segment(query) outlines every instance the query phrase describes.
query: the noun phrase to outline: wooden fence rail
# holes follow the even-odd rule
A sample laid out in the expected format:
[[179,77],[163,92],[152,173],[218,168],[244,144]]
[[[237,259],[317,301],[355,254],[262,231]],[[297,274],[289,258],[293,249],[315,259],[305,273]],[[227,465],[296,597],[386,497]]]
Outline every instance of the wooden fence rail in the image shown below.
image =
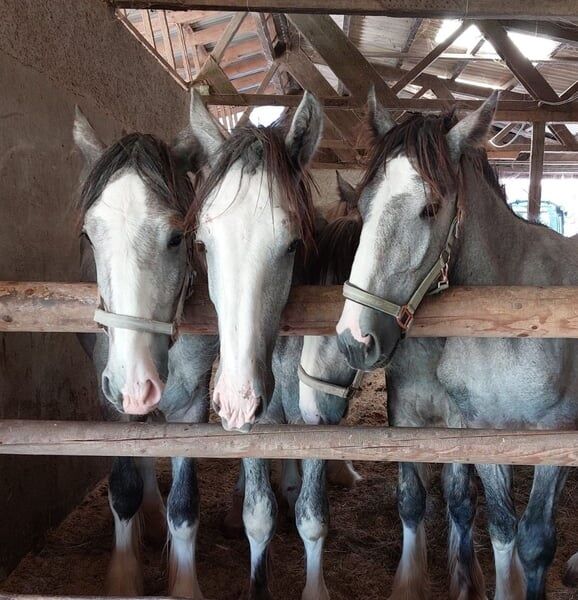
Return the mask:
[[[513,337],[578,338],[578,287],[480,287],[453,287],[440,295],[427,298],[417,313],[410,335],[416,337]],[[0,282],[0,332],[100,332],[92,318],[98,299],[95,284],[68,283]],[[302,286],[293,289],[281,323],[281,335],[332,335],[343,306],[343,299],[340,286]],[[205,288],[197,286],[188,304],[181,332],[191,334],[215,334],[217,330],[216,315]]]
[[256,425],[250,434],[225,432],[219,424],[159,424],[92,422],[5,420],[0,422],[0,454],[118,456],[232,458],[251,457],[280,458],[312,458],[372,461],[400,461],[446,463],[494,463],[501,464],[578,466],[578,431],[522,431],[458,429],[284,425]]

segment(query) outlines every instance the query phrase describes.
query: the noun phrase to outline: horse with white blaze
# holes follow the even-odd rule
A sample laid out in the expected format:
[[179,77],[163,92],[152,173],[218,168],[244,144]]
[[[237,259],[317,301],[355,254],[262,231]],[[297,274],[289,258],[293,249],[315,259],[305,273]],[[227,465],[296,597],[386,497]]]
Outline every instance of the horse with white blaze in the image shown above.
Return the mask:
[[[171,347],[172,324],[179,320],[191,275],[188,245],[184,237],[184,217],[193,199],[194,191],[187,172],[196,170],[202,157],[190,127],[183,131],[171,146],[151,135],[129,134],[107,148],[100,140],[82,113],[78,109],[74,126],[74,140],[84,156],[86,165],[79,206],[82,224],[82,273],[85,280],[97,282],[101,303],[97,318],[106,328],[107,335],[82,334],[81,341],[92,359],[101,382],[99,392],[110,418],[142,418],[160,412],[168,422],[204,422],[208,419],[210,374],[218,348],[216,337],[180,336]],[[109,482],[109,502],[114,516],[115,540],[107,581],[108,593],[114,596],[138,596],[143,594],[141,568],[139,562],[139,511],[143,513],[146,530],[164,544],[167,520],[169,532],[169,594],[202,600],[195,565],[195,543],[199,519],[199,500],[195,460],[183,458],[172,458],[173,480],[166,510],[158,488],[153,460],[122,457],[114,460]]]
[[[449,398],[463,426],[472,428],[575,429],[578,425],[578,341],[570,339],[458,338],[413,340],[404,338],[416,309],[427,292],[449,285],[544,285],[578,285],[578,256],[576,242],[543,226],[530,223],[514,215],[483,150],[478,149],[486,139],[498,100],[495,93],[477,110],[458,122],[454,115],[414,115],[398,126],[374,101],[373,120],[378,136],[362,186],[360,206],[364,224],[349,281],[344,285],[345,306],[337,327],[339,345],[353,367],[369,370],[385,365],[393,374],[404,371],[419,384],[423,368],[436,384],[430,402],[435,405],[438,397]],[[546,595],[546,575],[556,548],[555,518],[558,499],[567,475],[567,468],[536,466],[530,499],[519,520],[513,507],[511,466],[476,465],[485,489],[489,530],[496,560],[496,600],[543,599]],[[415,503],[424,493],[418,482],[408,483],[404,491]],[[473,590],[457,587],[455,598],[481,597],[481,589]],[[406,538],[415,539],[415,521],[403,522]],[[567,581],[576,580],[576,559],[568,564]],[[461,513],[457,513],[455,524],[460,529]],[[403,394],[400,398],[400,412],[404,411]]]
[[[228,139],[223,140],[209,115],[199,110],[195,130],[205,130],[199,137],[210,157],[211,170],[199,195],[199,208],[192,212],[191,224],[195,227],[197,240],[206,254],[209,292],[217,312],[220,342],[220,361],[213,397],[213,405],[226,429],[246,431],[256,422],[301,422],[298,406],[299,383],[294,358],[301,354],[301,339],[293,337],[277,340],[280,318],[292,283],[299,280],[302,257],[312,253],[317,217],[311,194],[311,183],[307,168],[321,139],[323,116],[321,106],[311,94],[306,92],[288,128],[275,124],[269,127],[248,127],[233,131]],[[244,459],[245,487],[243,519],[251,551],[250,598],[268,598],[268,547],[274,533],[277,504],[270,485],[268,461],[260,459]],[[307,600],[328,598],[321,570],[321,555],[328,524],[328,509],[325,491],[325,462],[317,460],[304,460],[301,490],[295,508],[297,527],[306,547],[308,576],[303,598]]]

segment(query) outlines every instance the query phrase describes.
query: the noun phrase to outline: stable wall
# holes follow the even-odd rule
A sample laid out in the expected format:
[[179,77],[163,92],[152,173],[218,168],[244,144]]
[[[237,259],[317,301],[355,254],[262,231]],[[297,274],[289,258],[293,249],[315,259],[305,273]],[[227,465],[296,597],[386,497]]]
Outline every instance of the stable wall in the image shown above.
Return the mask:
[[[107,144],[126,130],[148,131],[169,139],[185,124],[189,97],[99,0],[0,0],[0,207],[0,280],[78,281],[79,263],[76,217],[73,206],[82,161],[71,145],[74,105],[78,103]],[[24,334],[0,334],[0,418],[65,419],[100,419],[94,373],[74,335]],[[21,556],[41,540],[47,528],[55,526],[106,469],[107,461],[78,457],[5,457],[0,457],[0,581],[14,567]]]

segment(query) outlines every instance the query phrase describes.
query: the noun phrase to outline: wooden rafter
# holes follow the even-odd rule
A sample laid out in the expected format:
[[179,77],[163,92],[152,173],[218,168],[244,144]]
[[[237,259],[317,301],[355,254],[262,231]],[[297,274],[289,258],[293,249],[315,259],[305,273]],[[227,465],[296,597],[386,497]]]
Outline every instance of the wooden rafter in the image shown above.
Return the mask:
[[426,69],[448,48],[459,38],[470,25],[469,21],[464,21],[456,30],[440,43],[411,69],[405,75],[401,77],[391,89],[394,93],[398,93],[409,84]]
[[[547,81],[531,62],[518,48],[508,36],[506,31],[500,23],[492,21],[482,21],[477,24],[485,37],[489,40],[515,76],[530,94],[539,100],[556,103],[560,101],[559,96]],[[566,126],[559,124],[551,126],[557,138],[571,149],[578,149],[578,142]]]
[[288,14],[288,18],[299,31],[311,44],[349,91],[351,95],[360,96],[365,99],[372,84],[379,99],[395,105],[397,99],[395,95],[373,67],[337,25],[332,18],[326,15]]
[[[408,53],[411,49],[412,45],[423,22],[423,19],[419,18],[415,18],[412,23],[405,42],[401,50],[402,54]],[[396,63],[396,67],[400,68],[403,63],[403,59],[399,58]]]
[[168,64],[174,69],[176,69],[176,65],[173,46],[167,18],[165,11],[160,11],[157,15],[157,20],[161,36],[161,40],[164,50],[164,57]]
[[[340,97],[338,94],[301,49],[289,50],[279,61],[284,67],[300,85],[303,89],[307,89],[319,97]],[[327,112],[327,119],[341,137],[351,146],[355,145],[361,123],[358,117],[351,111],[343,110]],[[356,153],[346,148],[337,154],[342,160],[356,160]]]
[[443,0],[415,0],[409,4],[406,0],[226,0],[107,0],[114,6],[122,8],[148,8],[178,10],[196,10],[210,9],[217,10],[308,13],[306,14],[341,14],[382,15],[398,17],[462,18],[467,14],[468,18],[482,19],[511,18],[533,20],[537,19],[576,18],[576,7],[575,0],[527,0],[523,2],[504,2],[504,0],[470,0],[466,3]]
[[[471,61],[471,57],[470,59],[458,61],[458,62],[453,69],[450,79],[455,81],[461,74]],[[482,37],[475,45],[470,52],[470,56],[474,57],[483,45],[485,40]]]
[[213,59],[218,63],[220,62],[226,49],[239,30],[248,13],[244,12],[240,12],[235,14],[231,19],[211,52]]
[[[500,100],[496,114],[496,120],[514,122],[530,122],[535,121],[553,123],[578,122],[578,101],[566,105],[547,107],[533,101],[518,101]],[[298,95],[237,94],[231,95],[211,95],[207,99],[209,103],[221,105],[256,106],[266,106],[270,105],[296,107],[302,98]],[[407,99],[403,98],[389,103],[385,101],[384,106],[391,110],[402,109],[420,112],[427,111],[440,111],[447,108],[447,101],[436,99]],[[346,98],[336,95],[319,98],[327,111],[364,110],[365,103],[363,99]],[[477,109],[483,101],[477,100],[464,100],[458,99],[453,103],[457,109],[469,111]]]

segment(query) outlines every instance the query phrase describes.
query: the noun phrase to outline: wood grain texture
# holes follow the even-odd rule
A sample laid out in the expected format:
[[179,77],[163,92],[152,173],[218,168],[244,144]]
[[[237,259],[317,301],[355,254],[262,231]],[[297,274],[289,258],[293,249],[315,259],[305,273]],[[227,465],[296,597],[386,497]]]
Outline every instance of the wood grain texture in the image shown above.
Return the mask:
[[287,425],[256,425],[250,434],[224,431],[219,424],[164,424],[93,422],[6,420],[0,422],[0,454],[111,456],[132,456],[226,458],[257,457],[285,459],[313,458],[343,460],[431,462],[436,463],[484,463],[530,465],[538,464],[578,466],[578,431],[522,431],[455,429]]
[[219,10],[277,12],[298,12],[310,14],[360,14],[383,15],[399,17],[490,18],[510,18],[532,20],[539,18],[576,18],[576,7],[575,0],[526,0],[522,2],[505,2],[501,0],[415,0],[411,2],[404,0],[224,0],[108,0],[109,4],[122,8],[146,8],[176,10],[210,9]]
[[[578,338],[578,287],[480,287],[454,287],[439,295],[427,298],[419,309],[409,334],[413,337],[503,337]],[[97,292],[95,284],[0,282],[0,332],[101,332],[92,319],[97,302]],[[299,286],[292,289],[281,323],[281,335],[333,335],[342,310],[343,300],[341,286]],[[217,330],[217,318],[206,288],[197,286],[186,307],[185,318],[179,331],[184,334],[215,334]]]

